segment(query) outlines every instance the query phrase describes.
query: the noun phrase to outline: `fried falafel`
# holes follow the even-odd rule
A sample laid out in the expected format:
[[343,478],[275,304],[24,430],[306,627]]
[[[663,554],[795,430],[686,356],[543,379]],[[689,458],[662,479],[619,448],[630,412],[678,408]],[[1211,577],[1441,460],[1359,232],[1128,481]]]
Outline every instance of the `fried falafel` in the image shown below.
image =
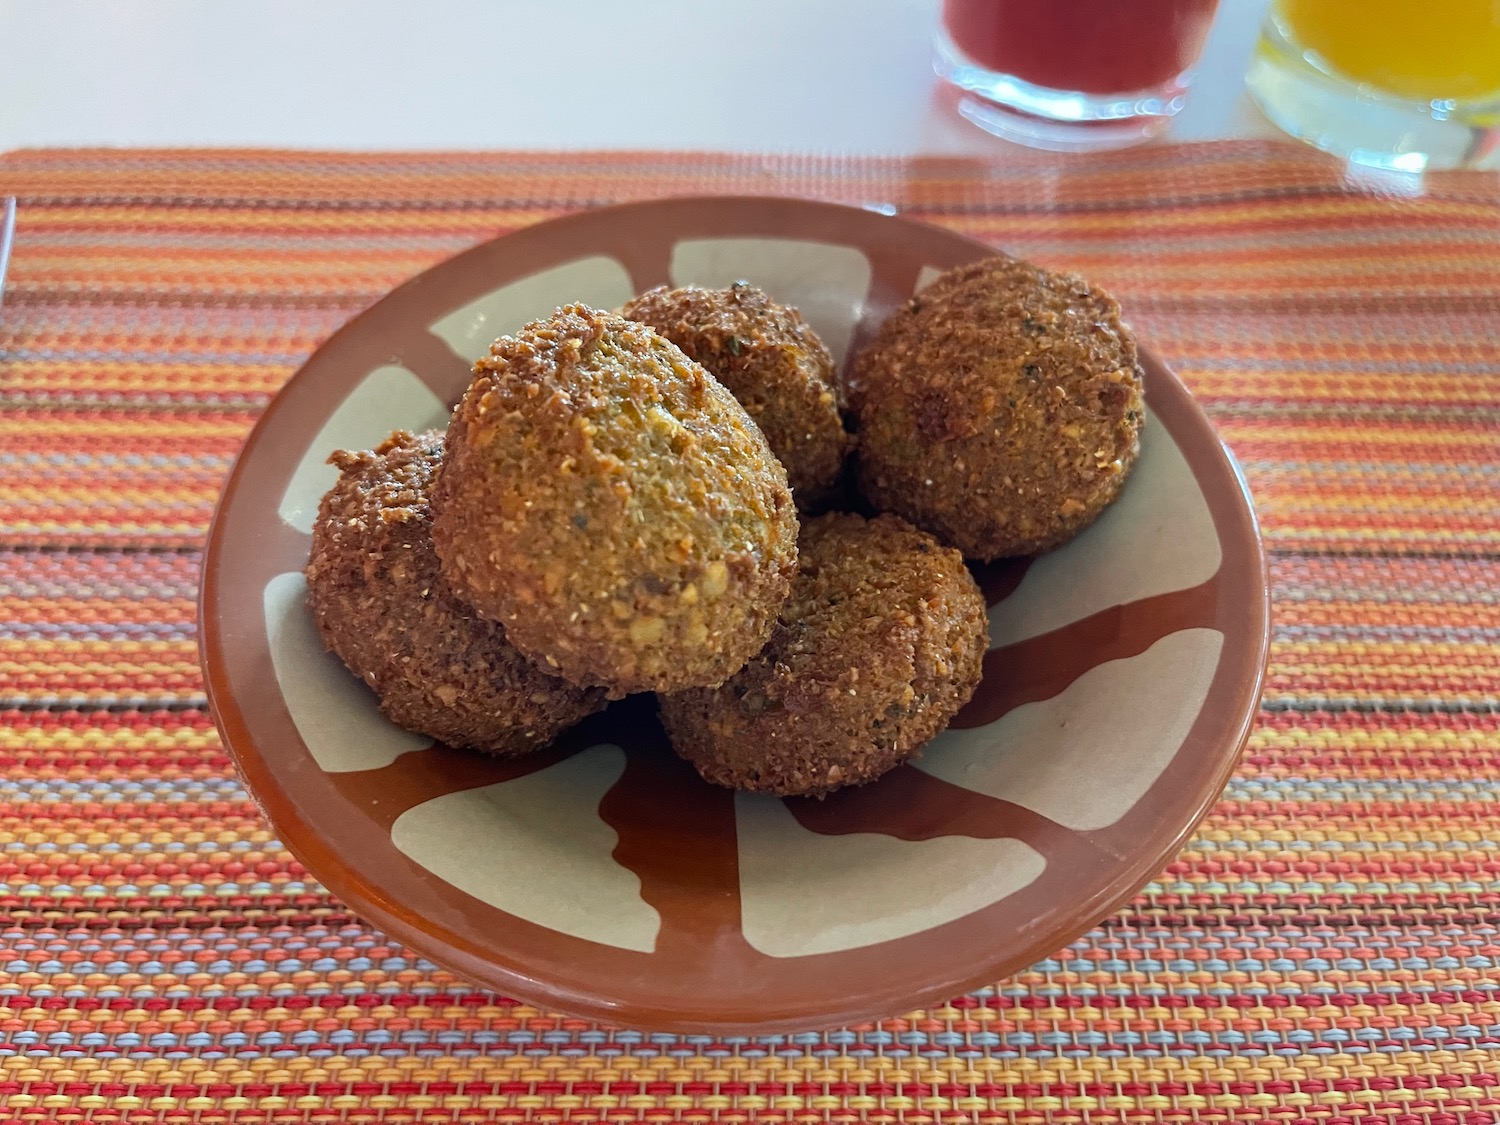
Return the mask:
[[894,515],[867,520],[855,514],[833,513],[806,522],[799,543],[799,571],[768,647],[723,686],[661,696],[659,711],[674,748],[710,782],[782,795],[822,795],[841,786],[866,783],[919,753],[969,699],[980,680],[988,636],[985,600],[959,554]]
[[433,493],[434,536],[444,575],[467,602],[502,624],[519,650],[573,683],[606,686],[611,696],[720,684],[764,646],[795,573],[797,520],[784,470],[743,408],[705,369],[648,326],[573,304],[494,343],[456,409],[447,432],[444,468]]
[[581,689],[539,670],[507,641],[502,625],[481,617],[456,598],[441,575],[431,539],[430,488],[440,463],[443,435],[397,432],[372,452],[337,451],[329,460],[340,469],[339,479],[321,501],[306,571],[310,606],[323,643],[376,692],[383,712],[395,723],[453,746],[513,756],[541,747],[566,728],[605,705],[602,689]]
[[659,286],[629,301],[621,311],[626,318],[650,325],[710,371],[737,398],[764,433],[772,451],[784,465],[799,512],[815,512],[826,506],[838,487],[850,440],[841,419],[833,360],[826,346],[796,309],[772,301],[765,293],[743,281],[724,289]]
[[845,387],[857,430],[860,489],[877,510],[896,512],[977,561],[1031,554],[1057,546],[1088,525],[1113,501],[1137,457],[1144,414],[1142,376],[1135,339],[1112,296],[1076,276],[1056,273],[1002,254],[948,270],[893,314],[856,358]]

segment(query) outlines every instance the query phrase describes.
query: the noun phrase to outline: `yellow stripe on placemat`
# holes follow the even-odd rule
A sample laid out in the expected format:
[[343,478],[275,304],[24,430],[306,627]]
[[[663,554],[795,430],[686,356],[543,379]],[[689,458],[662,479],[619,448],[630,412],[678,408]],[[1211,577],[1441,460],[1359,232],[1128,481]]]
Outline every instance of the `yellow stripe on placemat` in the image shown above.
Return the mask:
[[[1372,188],[1317,153],[1277,143],[1155,147],[1090,160],[1011,152],[1003,162],[646,153],[338,154],[241,151],[35,151],[0,155],[0,193],[20,196],[17,243],[0,328],[0,962],[0,1120],[28,1122],[557,1121],[1403,1122],[1500,1122],[1500,348],[1500,179],[1462,173]],[[273,393],[327,334],[394,285],[477,241],[582,207],[653,196],[710,192],[795,194],[899,209],[1106,283],[1212,414],[1247,475],[1271,553],[1276,628],[1264,709],[1244,761],[1198,835],[1127,910],[1025,973],[942,1007],[843,1031],[765,1039],[656,1036],[597,1027],[473,991],[363,924],[307,876],[261,822],[211,728],[194,659],[197,562],[211,508],[235,450]]]

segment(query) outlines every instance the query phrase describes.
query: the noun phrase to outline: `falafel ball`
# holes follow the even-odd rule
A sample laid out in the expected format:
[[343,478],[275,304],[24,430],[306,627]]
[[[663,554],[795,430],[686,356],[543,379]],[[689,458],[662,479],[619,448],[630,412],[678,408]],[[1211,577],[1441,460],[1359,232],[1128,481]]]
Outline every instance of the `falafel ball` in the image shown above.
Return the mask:
[[341,470],[338,481],[321,501],[306,571],[310,606],[323,643],[378,694],[381,710],[396,724],[447,743],[500,755],[518,755],[541,747],[566,728],[605,705],[603,691],[581,689],[542,672],[510,645],[500,624],[480,617],[455,597],[441,575],[431,539],[430,487],[440,463],[443,435],[397,432],[372,452],[336,452],[329,460]]
[[723,683],[764,645],[795,574],[797,518],[783,468],[744,409],[720,383],[667,339],[646,326],[574,304],[495,342],[451,418],[444,465],[433,495],[434,537],[445,577],[476,610],[503,623],[509,638],[521,651],[575,684],[605,686],[612,696]]
[[889,318],[850,369],[846,390],[859,433],[859,488],[875,509],[896,512],[977,560],[1032,554],[1057,546],[1091,523],[1115,498],[1137,456],[1144,413],[1137,345],[1114,297],[1074,275],[1058,274],[1003,254],[948,270]]
[[782,795],[823,795],[837,787],[867,783],[912,757],[948,724],[979,684],[988,638],[986,604],[960,555],[898,517],[832,513],[806,522],[800,541],[799,572],[768,647],[734,677],[718,689],[698,689],[660,697],[661,717],[675,750],[712,783]]
[[731,391],[761,428],[774,454],[784,464],[799,512],[813,512],[826,506],[837,488],[850,441],[841,419],[833,360],[826,346],[796,309],[773,302],[764,292],[742,281],[723,289],[657,287],[629,301],[621,311],[626,318],[650,325],[710,371]]

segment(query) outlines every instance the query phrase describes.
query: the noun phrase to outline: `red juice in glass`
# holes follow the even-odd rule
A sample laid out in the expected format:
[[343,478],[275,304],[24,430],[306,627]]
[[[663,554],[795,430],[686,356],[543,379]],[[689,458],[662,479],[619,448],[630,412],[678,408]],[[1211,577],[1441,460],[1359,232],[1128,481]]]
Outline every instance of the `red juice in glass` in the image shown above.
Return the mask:
[[[1051,148],[1110,147],[1148,138],[1182,107],[1185,90],[1184,74],[1199,56],[1218,0],[945,0],[935,55],[936,71],[964,92],[959,110],[983,127],[1018,140]],[[997,116],[1000,128],[987,118]]]

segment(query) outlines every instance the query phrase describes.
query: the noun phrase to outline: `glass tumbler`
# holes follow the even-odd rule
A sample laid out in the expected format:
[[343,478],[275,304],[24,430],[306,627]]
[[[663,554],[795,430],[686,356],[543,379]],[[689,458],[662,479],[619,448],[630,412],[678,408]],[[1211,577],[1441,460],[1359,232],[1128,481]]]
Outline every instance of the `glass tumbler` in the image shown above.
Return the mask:
[[1407,172],[1496,163],[1500,145],[1500,0],[1273,0],[1246,81],[1250,93],[1270,119],[1287,133],[1362,165]]
[[1184,105],[1191,68],[1201,52],[1218,0],[944,0],[942,21],[934,42],[934,70],[959,90],[959,112],[970,121],[999,136],[1036,147],[1065,151],[1126,146],[1143,141],[1158,133]]

